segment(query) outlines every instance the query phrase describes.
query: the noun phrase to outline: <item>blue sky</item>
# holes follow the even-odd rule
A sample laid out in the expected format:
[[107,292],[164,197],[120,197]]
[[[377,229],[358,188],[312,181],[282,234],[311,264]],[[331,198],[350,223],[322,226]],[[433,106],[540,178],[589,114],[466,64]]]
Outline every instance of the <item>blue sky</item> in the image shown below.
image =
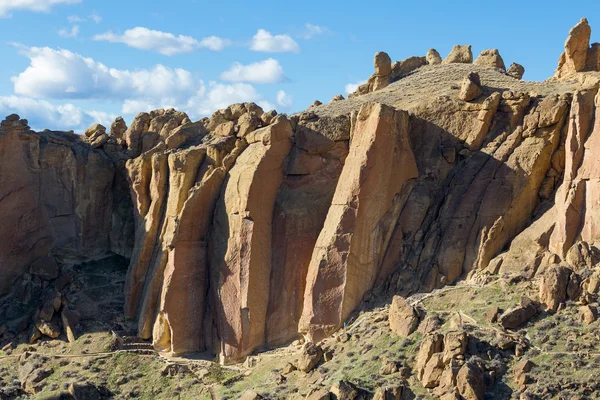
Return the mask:
[[587,0],[556,6],[547,1],[508,2],[454,1],[401,1],[369,4],[363,1],[304,1],[296,3],[266,0],[261,2],[233,1],[73,0],[0,0],[0,50],[2,57],[0,72],[0,116],[17,112],[35,128],[73,129],[79,132],[95,121],[107,124],[120,114],[130,121],[135,114],[153,107],[174,106],[197,119],[233,102],[250,101],[288,113],[304,109],[316,99],[326,102],[338,93],[346,94],[346,86],[366,79],[373,73],[372,58],[376,51],[387,51],[394,61],[425,54],[429,48],[436,48],[444,58],[454,44],[472,44],[475,57],[483,49],[498,48],[507,65],[514,61],[526,66],[526,80],[544,80],[552,75],[569,29],[585,16],[592,27],[592,41],[600,41],[600,2]]

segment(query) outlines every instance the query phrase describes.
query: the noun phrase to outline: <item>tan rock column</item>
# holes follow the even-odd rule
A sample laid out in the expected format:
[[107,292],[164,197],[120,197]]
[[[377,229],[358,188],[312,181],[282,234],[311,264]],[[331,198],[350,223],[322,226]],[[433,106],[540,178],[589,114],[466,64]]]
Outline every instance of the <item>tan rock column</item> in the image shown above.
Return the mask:
[[293,132],[290,121],[284,115],[276,117],[272,125],[248,134],[245,138],[249,145],[239,157],[230,171],[217,205],[210,245],[211,282],[216,300],[216,322],[220,336],[221,360],[226,363],[238,361],[265,343],[265,328],[271,267],[272,216],[276,196],[283,178],[283,163],[291,149]]
[[359,304],[366,292],[372,288],[378,273],[382,257],[397,219],[395,201],[408,181],[417,177],[418,173],[408,136],[408,114],[381,104],[369,103],[362,106],[353,132],[350,150],[340,177],[330,209],[314,250],[308,272],[303,314],[300,323],[300,330],[310,341],[318,341],[342,325],[344,321]]

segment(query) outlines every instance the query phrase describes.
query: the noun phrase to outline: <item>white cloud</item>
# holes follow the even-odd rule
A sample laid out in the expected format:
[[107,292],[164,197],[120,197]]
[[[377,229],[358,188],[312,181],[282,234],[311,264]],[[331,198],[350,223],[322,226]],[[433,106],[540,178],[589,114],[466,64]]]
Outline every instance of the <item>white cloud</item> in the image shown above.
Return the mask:
[[15,113],[28,120],[31,127],[36,130],[50,129],[55,130],[73,130],[81,132],[94,123],[100,123],[108,127],[117,116],[104,112],[94,111],[85,111],[78,107],[72,104],[55,105],[47,101],[15,96],[0,96],[0,115],[7,115]]
[[235,62],[231,67],[220,75],[220,78],[226,81],[237,82],[247,82],[261,84],[281,82],[285,79],[283,69],[277,60],[270,58],[265,60],[246,65]]
[[345,90],[347,94],[349,94],[355,92],[358,88],[359,86],[367,82],[366,80],[364,80],[354,83],[349,83],[345,85]]
[[277,91],[277,104],[282,107],[285,108],[290,108],[293,104],[293,96],[289,94],[282,90]]
[[195,95],[200,81],[194,77],[191,72],[181,69],[173,69],[161,65],[157,65],[150,69],[142,69],[133,71],[110,68],[98,62],[67,50],[57,50],[46,47],[40,48],[35,47],[29,48],[21,46],[21,53],[30,58],[30,66],[16,77],[11,78],[14,84],[14,89],[17,94],[35,98],[74,99],[80,98],[89,99],[104,99],[119,100],[124,98],[137,97],[163,98],[167,99],[178,98],[186,98]]
[[192,37],[181,35],[177,36],[171,33],[153,30],[143,27],[135,27],[135,28],[127,30],[121,35],[110,32],[108,32],[94,36],[93,40],[102,41],[106,41],[116,43],[123,43],[131,47],[144,50],[154,51],[167,56],[171,56],[176,54],[191,52],[201,48],[206,48],[215,51],[220,51],[229,44],[229,41],[215,36],[210,36],[199,41]]
[[269,32],[263,29],[259,29],[252,39],[250,49],[254,51],[265,52],[299,52],[300,49],[297,43],[287,34],[277,35],[273,35]]
[[96,14],[92,14],[87,18],[81,17],[76,15],[72,15],[67,17],[68,22],[73,24],[86,22],[91,19],[91,20],[97,24],[98,24],[102,21],[102,17]]
[[59,30],[58,34],[62,37],[67,38],[73,38],[78,36],[79,32],[79,26],[77,25],[73,25],[70,30],[68,30],[64,28]]
[[[187,70],[170,68],[162,65],[157,65],[149,69],[142,69],[131,71],[111,68],[94,60],[66,50],[57,50],[46,47],[42,48],[33,48],[21,47],[21,53],[30,58],[30,66],[13,79],[15,94],[40,100],[29,100],[44,105],[44,99],[80,99],[116,102],[121,104],[121,112],[128,115],[157,108],[168,108],[173,107],[186,112],[193,118],[209,115],[216,110],[237,102],[255,102],[265,109],[275,108],[251,84],[238,82],[229,84],[210,82],[206,85],[203,81]],[[58,121],[60,117],[46,118],[49,123]],[[85,116],[95,115],[90,112],[82,112],[81,121]],[[66,123],[56,123],[60,128]],[[52,110],[55,114],[59,111]]]
[[199,41],[199,47],[209,49],[215,51],[219,51],[230,45],[232,43],[228,39],[224,39],[216,36],[209,36]]
[[330,32],[330,31],[327,27],[315,25],[306,22],[305,26],[305,30],[301,37],[305,39],[311,39],[316,36],[325,34]]
[[98,23],[102,22],[102,17],[100,15],[96,14],[92,14],[91,16],[90,14],[90,19],[92,19],[96,24],[100,24]]
[[38,12],[49,12],[55,5],[68,4],[76,4],[81,2],[81,0],[0,0],[0,18],[8,18],[12,16],[12,11],[23,10]]

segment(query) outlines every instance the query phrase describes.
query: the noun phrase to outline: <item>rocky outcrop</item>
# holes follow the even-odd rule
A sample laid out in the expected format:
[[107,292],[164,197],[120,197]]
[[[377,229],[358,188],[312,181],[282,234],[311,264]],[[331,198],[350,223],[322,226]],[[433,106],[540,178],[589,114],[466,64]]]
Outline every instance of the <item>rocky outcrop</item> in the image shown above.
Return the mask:
[[438,65],[442,63],[442,60],[440,55],[438,51],[434,49],[429,49],[426,55],[426,60],[427,64],[432,65]]
[[[26,121],[10,115],[0,128],[0,153],[4,167],[0,173],[0,228],[0,284],[5,292],[26,270],[34,276],[18,282],[21,297],[27,298],[26,281],[55,282],[62,278],[63,260],[115,252],[131,259],[125,282],[125,317],[137,322],[139,335],[167,355],[209,350],[226,363],[241,361],[255,350],[288,343],[302,336],[315,343],[343,326],[357,308],[381,294],[407,294],[435,289],[469,276],[506,273],[541,279],[540,301],[553,311],[566,299],[588,302],[599,289],[597,233],[599,102],[598,87],[590,74],[586,79],[535,84],[513,80],[522,76],[522,68],[502,72],[498,52],[485,50],[473,66],[470,46],[457,46],[442,65],[434,52],[395,63],[383,52],[375,55],[375,76],[351,98],[318,105],[292,117],[266,112],[253,103],[234,104],[194,123],[175,109],[141,113],[128,126],[119,118],[109,128],[94,124],[85,138],[63,132],[31,132]],[[432,316],[419,328],[427,343],[417,358],[417,377],[426,387],[453,387],[464,397],[479,398],[482,368],[476,361],[466,366],[463,335],[435,336],[436,322]],[[400,335],[409,335],[417,328],[420,316],[410,304],[395,299],[388,324]],[[536,304],[525,302],[491,318],[507,329],[516,329],[538,313]],[[52,326],[64,313],[43,303],[39,311],[44,317],[29,337],[56,333]],[[555,274],[557,265],[570,271],[567,281]],[[575,59],[576,39],[568,45],[570,59]],[[74,323],[65,310],[64,327]],[[463,92],[457,86],[469,73]]]
[[460,63],[464,63],[469,64],[473,63],[473,57],[471,47],[471,45],[454,45],[453,48],[446,58],[442,62],[443,64]]
[[472,72],[465,77],[461,85],[459,96],[460,99],[468,102],[473,100],[480,96],[483,93],[479,76],[477,73]]
[[[64,261],[99,256],[113,250],[127,253],[127,245],[111,239],[115,206],[124,202],[127,209],[128,199],[121,197],[118,187],[120,183],[111,159],[102,151],[94,150],[78,136],[70,133],[45,131],[38,134],[30,130],[26,121],[13,114],[2,122],[0,129],[0,156],[2,163],[0,170],[0,216],[2,220],[0,227],[0,294],[6,293],[12,282],[31,266],[35,269],[43,263],[47,265],[55,262],[53,258]],[[44,273],[45,279],[54,279],[59,274],[57,270],[49,275]],[[103,135],[102,126],[96,126],[96,131]],[[121,232],[127,234],[125,226],[120,225]],[[126,216],[118,224],[126,224]]]
[[517,79],[522,79],[523,76],[525,72],[525,68],[521,65],[517,63],[512,63],[507,71],[507,74]]
[[419,324],[419,316],[416,310],[403,298],[399,296],[394,296],[389,312],[390,329],[396,334],[402,337],[407,337],[416,330]]
[[591,29],[586,18],[582,18],[579,23],[570,30],[569,35],[564,45],[565,51],[560,57],[558,67],[555,75],[560,78],[570,75],[574,73],[583,71],[586,66],[587,58],[590,45]]
[[211,276],[212,285],[215,289],[215,314],[221,338],[221,354],[225,361],[238,360],[265,343],[265,331],[271,270],[271,258],[273,210],[278,190],[284,178],[284,162],[292,147],[292,127],[286,116],[280,116],[269,126],[258,130],[247,136],[248,147],[237,159],[226,180],[224,189],[216,207],[213,233],[211,241],[212,252],[211,257],[213,269]]
[[322,230],[317,240],[309,266],[300,331],[312,341],[318,341],[339,327],[360,302],[365,293],[374,285],[380,273],[381,260],[400,212],[405,203],[412,179],[417,178],[417,170],[408,135],[408,114],[379,104],[365,104],[358,113],[352,134],[353,140]]
[[429,61],[427,57],[413,56],[401,61],[397,61],[392,64],[391,59],[387,53],[383,52],[375,53],[374,60],[375,73],[369,78],[365,84],[359,86],[356,91],[348,96],[350,98],[369,93],[385,88],[391,83],[406,76],[419,68],[428,64],[437,64],[435,53],[439,59],[439,55],[432,48],[428,53]]
[[474,65],[478,65],[483,66],[497,68],[503,71],[507,71],[504,62],[497,49],[486,49],[488,50],[483,50],[474,62]]

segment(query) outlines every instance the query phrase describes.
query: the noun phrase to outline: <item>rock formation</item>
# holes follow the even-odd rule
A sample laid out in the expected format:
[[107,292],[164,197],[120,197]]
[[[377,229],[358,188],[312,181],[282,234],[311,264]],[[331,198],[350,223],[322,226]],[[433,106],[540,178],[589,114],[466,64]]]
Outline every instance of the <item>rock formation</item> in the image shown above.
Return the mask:
[[[83,137],[63,132],[33,132],[22,119],[12,114],[0,125],[0,295],[8,292],[13,282],[27,272],[47,282],[60,280],[63,262],[117,253],[131,261],[125,280],[125,317],[137,322],[139,337],[152,340],[155,349],[169,355],[208,350],[227,363],[242,361],[255,350],[288,343],[304,336],[312,345],[341,328],[361,304],[374,296],[429,291],[477,274],[518,273],[526,278],[541,277],[540,301],[553,312],[567,299],[581,298],[600,289],[600,274],[579,272],[597,265],[599,172],[600,102],[597,74],[583,70],[597,64],[598,45],[589,46],[587,22],[583,21],[569,34],[558,76],[578,79],[534,83],[518,81],[524,70],[514,63],[506,74],[498,51],[485,50],[473,65],[470,46],[456,46],[442,64],[438,52],[393,63],[386,53],[375,54],[375,74],[346,101],[342,97],[291,116],[264,111],[254,103],[235,104],[193,123],[185,113],[170,109],[139,113],[128,127],[120,117],[107,129],[101,125],[91,126]],[[423,320],[425,337],[417,361],[417,378],[427,387],[456,387],[463,397],[480,398],[482,373],[478,363],[452,364],[455,357],[466,355],[464,334],[432,334],[434,320]],[[404,336],[417,329],[420,317],[412,306],[395,300],[390,324]],[[539,311],[527,298],[523,303],[501,313],[497,320],[507,329],[515,328]],[[74,324],[65,305],[52,311],[45,303],[40,311],[55,318],[60,311],[65,329]],[[50,321],[41,322],[31,336],[58,333]],[[307,344],[306,353],[322,355]]]
[[[127,193],[123,193],[121,177],[116,172],[110,157],[102,151],[95,150],[78,136],[70,133],[46,131],[37,133],[30,130],[27,122],[12,114],[0,125],[0,157],[2,161],[0,172],[0,213],[2,222],[0,228],[0,294],[5,294],[15,279],[20,276],[30,267],[51,255],[60,261],[94,258],[111,251],[126,256],[130,255],[132,228],[128,215],[120,212],[131,204]],[[99,124],[92,133],[105,134]]]
[[471,47],[471,45],[455,45],[451,51],[445,59],[443,60],[442,64],[460,63],[464,63],[469,64],[473,63],[473,57]]
[[586,66],[588,54],[590,50],[590,45],[591,29],[586,18],[582,18],[579,23],[570,30],[569,35],[564,46],[565,50],[559,59],[558,69],[556,71],[556,76],[560,78],[574,73],[583,71]]
[[525,68],[521,65],[517,63],[512,63],[507,71],[507,74],[517,79],[522,79],[523,76],[525,72]]
[[506,69],[504,62],[497,49],[486,49],[488,50],[483,50],[474,62],[475,65],[486,66],[496,68],[505,71]]

